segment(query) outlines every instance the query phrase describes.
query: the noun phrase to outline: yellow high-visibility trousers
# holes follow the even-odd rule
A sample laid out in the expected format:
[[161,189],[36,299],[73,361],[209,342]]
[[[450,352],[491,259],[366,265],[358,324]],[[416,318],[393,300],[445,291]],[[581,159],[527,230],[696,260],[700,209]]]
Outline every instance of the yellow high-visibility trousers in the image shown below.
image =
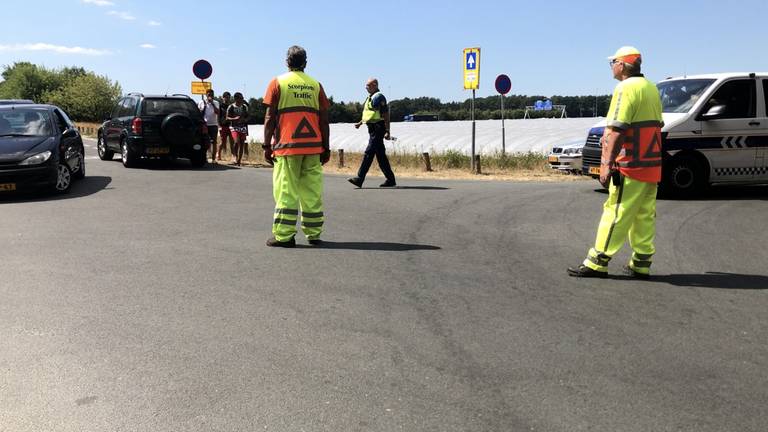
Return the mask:
[[594,247],[589,250],[588,255],[582,264],[596,271],[607,271],[608,262],[620,249],[628,238],[633,253],[628,266],[637,273],[650,274],[650,269],[654,252],[657,183],[644,182],[622,176],[622,180],[618,186],[611,183],[609,187],[609,195],[604,204]]
[[276,204],[272,231],[276,239],[282,242],[291,240],[297,232],[296,224],[300,213],[302,230],[309,240],[319,239],[323,229],[324,219],[322,195],[323,191],[323,172],[319,154],[313,155],[301,155],[279,156],[275,157],[273,172],[273,196]]

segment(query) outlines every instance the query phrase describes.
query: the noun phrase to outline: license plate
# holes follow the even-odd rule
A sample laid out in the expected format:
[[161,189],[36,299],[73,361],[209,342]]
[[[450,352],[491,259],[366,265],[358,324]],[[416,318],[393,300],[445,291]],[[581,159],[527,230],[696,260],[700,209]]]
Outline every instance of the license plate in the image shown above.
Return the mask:
[[16,184],[14,183],[0,183],[0,191],[15,191],[16,189]]
[[600,174],[600,167],[590,167],[589,170],[589,174],[593,174],[598,175]]
[[151,155],[169,154],[169,148],[147,148],[146,150],[146,154]]
[[549,156],[548,159],[549,162],[558,162],[558,157],[556,156]]

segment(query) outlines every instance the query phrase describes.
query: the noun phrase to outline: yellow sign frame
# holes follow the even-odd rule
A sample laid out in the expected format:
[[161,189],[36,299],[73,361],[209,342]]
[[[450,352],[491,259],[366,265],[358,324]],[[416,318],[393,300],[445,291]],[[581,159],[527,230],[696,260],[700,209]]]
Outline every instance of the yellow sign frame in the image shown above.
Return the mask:
[[206,81],[191,81],[191,93],[195,95],[205,95],[208,90],[212,89],[212,82]]
[[[478,46],[473,48],[464,48],[462,55],[464,90],[475,90],[479,89],[480,77],[480,52],[481,50]],[[467,59],[469,53],[474,53],[474,68],[470,68]]]

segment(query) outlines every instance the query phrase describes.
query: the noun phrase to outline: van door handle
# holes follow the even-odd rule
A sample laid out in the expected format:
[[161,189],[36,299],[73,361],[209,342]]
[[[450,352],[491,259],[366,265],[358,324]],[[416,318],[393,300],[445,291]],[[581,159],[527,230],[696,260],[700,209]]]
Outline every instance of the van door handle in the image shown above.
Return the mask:
[[750,126],[759,126],[760,124],[760,122],[756,121],[752,121],[747,124]]

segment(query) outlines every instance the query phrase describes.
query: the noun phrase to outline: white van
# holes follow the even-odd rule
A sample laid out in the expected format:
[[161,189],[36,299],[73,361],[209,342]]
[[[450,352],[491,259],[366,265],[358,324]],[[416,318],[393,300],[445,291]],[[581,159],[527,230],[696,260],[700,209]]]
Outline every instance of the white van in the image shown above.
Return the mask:
[[[768,73],[722,73],[668,78],[658,83],[663,109],[664,126],[662,130],[663,174],[661,185],[663,190],[683,196],[708,184],[721,183],[768,183],[768,116],[766,100],[768,96]],[[584,172],[593,176],[600,160],[599,145],[591,135],[603,134],[601,128],[592,129],[585,145],[582,162]]]

